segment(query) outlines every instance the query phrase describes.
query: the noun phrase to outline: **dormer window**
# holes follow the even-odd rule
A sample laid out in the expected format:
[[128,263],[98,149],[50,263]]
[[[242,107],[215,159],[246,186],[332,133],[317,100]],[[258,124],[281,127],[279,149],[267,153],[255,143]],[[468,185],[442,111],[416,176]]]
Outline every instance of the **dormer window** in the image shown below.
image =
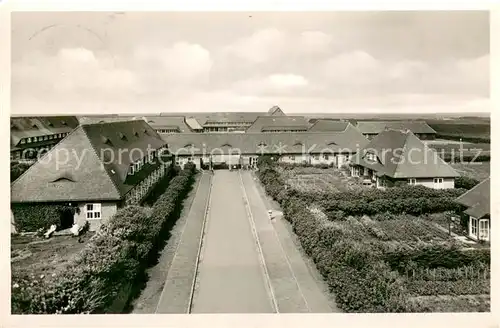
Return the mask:
[[127,140],[126,136],[122,133],[119,133],[119,136],[121,140]]
[[68,124],[63,120],[62,119],[61,124],[66,126]]
[[366,159],[369,161],[376,161],[377,159],[376,160],[376,155],[373,153],[367,153],[366,155]]

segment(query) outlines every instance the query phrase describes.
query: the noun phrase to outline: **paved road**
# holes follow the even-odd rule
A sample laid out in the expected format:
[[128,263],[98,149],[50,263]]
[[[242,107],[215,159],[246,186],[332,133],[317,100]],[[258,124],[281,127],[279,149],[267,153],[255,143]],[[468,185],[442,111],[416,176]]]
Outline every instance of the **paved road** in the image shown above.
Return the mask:
[[[298,250],[301,246],[297,246],[298,240],[294,241],[293,233],[290,226],[283,217],[277,217],[273,220],[272,225],[290,265],[303,297],[305,298],[309,312],[316,313],[321,313],[342,312],[328,291],[328,287],[323,281],[313,262]],[[253,178],[244,178],[247,183],[247,190],[252,189],[257,191],[261,197],[257,201],[263,203],[265,208],[274,210],[279,212],[282,210],[277,203],[269,199],[259,181],[254,181],[255,175],[251,173],[243,173],[243,176],[249,174]]]
[[241,171],[241,180],[244,186],[246,196],[250,205],[253,220],[255,224],[257,234],[265,261],[277,307],[280,313],[299,313],[310,312],[309,306],[300,286],[293,271],[289,260],[285,253],[282,245],[268,215],[266,207],[263,200],[258,191],[250,171]]
[[188,313],[189,309],[192,288],[195,277],[199,246],[201,241],[206,208],[209,197],[212,177],[210,174],[202,174],[187,219],[175,254],[168,272],[165,284],[162,291],[155,313]]
[[202,255],[199,265],[196,291],[193,298],[192,313],[270,313],[275,312],[268,284],[262,264],[258,246],[253,233],[251,221],[248,216],[245,198],[238,171],[215,171],[213,179],[212,193],[206,225],[206,233],[203,246]]

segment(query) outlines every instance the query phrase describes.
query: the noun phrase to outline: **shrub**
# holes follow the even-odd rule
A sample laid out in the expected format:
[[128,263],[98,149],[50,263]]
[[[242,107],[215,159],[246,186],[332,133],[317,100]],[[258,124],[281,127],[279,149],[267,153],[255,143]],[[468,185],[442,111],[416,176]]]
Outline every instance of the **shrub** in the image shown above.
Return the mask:
[[11,161],[10,177],[10,181],[13,182],[14,181],[28,169],[31,165],[31,164],[13,161],[12,163]]
[[15,220],[16,231],[21,232],[33,232],[42,229],[47,229],[54,224],[60,227],[62,213],[65,211],[70,211],[74,214],[77,209],[73,208],[73,207],[60,204],[12,204],[11,207]]
[[467,190],[471,189],[479,183],[479,181],[473,178],[467,177],[465,176],[461,176],[455,179],[455,187],[458,188],[462,188]]

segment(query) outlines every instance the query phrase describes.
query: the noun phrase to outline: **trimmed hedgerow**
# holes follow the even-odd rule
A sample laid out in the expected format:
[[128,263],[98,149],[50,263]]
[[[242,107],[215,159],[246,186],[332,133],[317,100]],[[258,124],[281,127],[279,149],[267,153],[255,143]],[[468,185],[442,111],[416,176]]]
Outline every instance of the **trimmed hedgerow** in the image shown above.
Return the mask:
[[130,287],[143,276],[146,269],[151,263],[151,258],[157,255],[157,248],[165,234],[164,228],[169,220],[175,219],[181,204],[192,184],[195,170],[189,166],[177,176],[173,178],[164,193],[151,208],[132,206],[121,209],[105,224],[97,232],[90,240],[86,246],[62,272],[57,272],[55,277],[48,277],[39,281],[33,279],[22,272],[12,272],[13,284],[11,298],[12,313],[17,314],[92,313],[116,313],[122,311],[127,304],[134,289]]
[[469,190],[476,186],[481,181],[479,181],[476,179],[465,176],[460,176],[455,179],[455,187],[458,188],[462,188],[468,190]]
[[15,218],[15,223],[16,231],[21,232],[33,232],[42,229],[48,229],[52,224],[60,225],[61,215],[66,211],[70,211],[72,215],[78,210],[73,207],[60,204],[12,204],[11,209]]

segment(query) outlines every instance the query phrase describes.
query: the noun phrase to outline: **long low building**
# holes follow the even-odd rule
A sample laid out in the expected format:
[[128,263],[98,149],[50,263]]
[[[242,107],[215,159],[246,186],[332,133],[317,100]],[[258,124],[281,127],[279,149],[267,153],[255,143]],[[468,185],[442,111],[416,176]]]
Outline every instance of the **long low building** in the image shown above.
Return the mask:
[[230,166],[255,166],[258,155],[271,154],[280,156],[280,162],[303,164],[327,164],[339,167],[345,164],[354,153],[365,146],[369,142],[358,130],[349,123],[343,131],[326,133],[301,132],[291,133],[281,132],[232,134],[210,133],[190,133],[161,136],[168,143],[170,152],[176,157],[177,164],[182,166],[189,162],[193,162],[198,168],[204,165],[226,164]]
[[363,135],[369,139],[372,139],[379,134],[385,130],[399,130],[403,131],[408,130],[412,132],[415,136],[422,140],[432,140],[436,138],[436,131],[429,126],[425,121],[359,121],[356,127],[360,130]]

